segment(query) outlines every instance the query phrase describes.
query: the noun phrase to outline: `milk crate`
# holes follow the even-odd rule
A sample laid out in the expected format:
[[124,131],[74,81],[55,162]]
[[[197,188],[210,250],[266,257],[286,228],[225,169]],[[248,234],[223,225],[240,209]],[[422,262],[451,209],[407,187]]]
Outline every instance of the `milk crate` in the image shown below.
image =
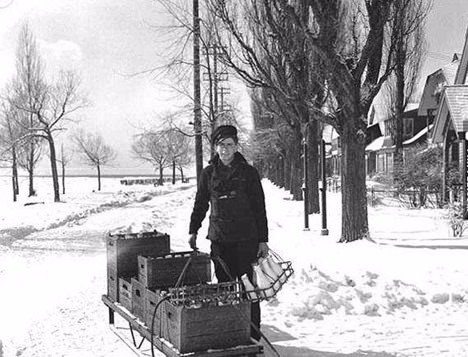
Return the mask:
[[187,262],[191,257],[191,261],[186,270],[181,280],[182,285],[191,285],[211,281],[211,260],[209,255],[205,253],[191,251],[189,252],[180,252],[170,253],[163,256],[148,256],[147,254],[138,256],[138,280],[148,288],[157,288],[174,287],[178,280]]
[[132,292],[131,296],[132,300],[132,313],[139,319],[143,322],[145,321],[145,300],[146,290],[143,284],[135,278],[131,278],[131,286]]
[[119,295],[118,302],[130,312],[132,312],[132,290],[131,277],[120,277],[119,280]]
[[[162,298],[161,290],[155,290],[147,288],[145,291],[144,304],[145,302],[145,309],[144,307],[145,315],[144,322],[148,329],[151,329],[152,325],[153,316],[155,308]],[[161,314],[162,308],[158,307],[154,321],[154,330],[159,332],[159,325],[161,321]]]
[[[250,314],[251,306],[249,301],[237,301],[230,304],[218,304],[211,303],[206,305],[198,304],[190,306],[175,304],[167,300],[162,302],[158,308],[154,321],[152,332],[157,337],[166,339],[181,353],[199,352],[214,349],[221,349],[250,344]],[[153,317],[155,307],[162,298],[160,292],[147,289],[145,298],[146,304],[146,316],[145,323],[151,332],[151,321]]]
[[122,234],[108,235],[106,244],[107,252],[107,261],[108,287],[107,291],[110,299],[117,301],[119,294],[119,285],[118,278],[124,276],[138,276],[138,254],[159,255],[163,255],[170,252],[170,237],[166,234],[154,231],[135,234]]

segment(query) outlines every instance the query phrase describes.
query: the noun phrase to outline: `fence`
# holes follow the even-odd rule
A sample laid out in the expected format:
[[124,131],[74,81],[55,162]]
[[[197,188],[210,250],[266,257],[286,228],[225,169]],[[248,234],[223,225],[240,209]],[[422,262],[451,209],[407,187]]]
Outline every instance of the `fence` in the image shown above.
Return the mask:
[[412,208],[420,207],[435,208],[441,207],[440,191],[422,190],[402,190],[404,191],[393,189],[377,189],[372,187],[367,189],[367,202],[373,207],[379,204],[395,205]]
[[[381,204],[392,206],[400,206],[413,208],[418,207],[438,208],[441,207],[441,199],[439,191],[429,190],[422,191],[418,190],[402,190],[404,191],[388,188],[379,188],[371,187],[367,189],[367,200],[370,206],[374,207],[375,206]],[[339,177],[327,177],[327,190],[331,192],[341,192],[341,183]]]

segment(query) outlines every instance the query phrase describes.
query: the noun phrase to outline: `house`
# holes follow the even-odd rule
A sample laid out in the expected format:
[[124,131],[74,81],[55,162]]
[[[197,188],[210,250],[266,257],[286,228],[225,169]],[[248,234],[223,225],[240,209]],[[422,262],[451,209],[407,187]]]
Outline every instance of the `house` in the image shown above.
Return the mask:
[[460,61],[461,54],[454,54],[451,62],[427,76],[420,102],[418,110],[418,115],[427,117],[433,119],[435,118],[440,102],[442,93],[445,86],[454,84],[456,74]]
[[339,176],[341,171],[340,172],[341,165],[340,161],[341,151],[341,147],[339,137],[336,131],[333,127],[329,125],[325,125],[323,129],[322,137],[326,144],[326,171],[328,176]]
[[[466,68],[458,74],[459,66],[468,66],[468,55],[463,54],[454,54],[451,62],[427,76],[419,103],[409,103],[403,115],[403,143],[404,155],[407,150],[422,144],[426,145],[430,142],[435,130],[435,122],[438,114],[440,103],[443,102],[445,88],[455,83],[457,77],[467,73]],[[368,118],[368,125],[366,131],[366,173],[369,178],[375,175],[393,175],[393,158],[395,147],[391,134],[395,119],[390,118],[386,104],[375,102],[372,106]],[[331,148],[327,156],[327,173],[339,176],[340,170],[339,162],[340,150],[339,139],[336,134],[329,140]],[[458,160],[458,150],[452,147],[450,161]],[[448,98],[453,102],[452,97],[457,95],[455,93]],[[443,130],[441,126],[438,130]]]
[[[393,173],[393,155],[395,150],[395,146],[391,134],[391,130],[394,123],[394,119],[385,117],[383,109],[375,105],[371,109],[368,122],[370,123],[366,130],[366,173],[369,178],[377,174],[390,175]],[[427,137],[428,129],[432,128],[432,120],[428,121],[426,116],[419,116],[418,113],[419,104],[409,104],[403,116],[403,146],[404,150],[427,142]],[[325,141],[331,143],[330,148],[327,154],[327,172],[331,175],[340,175],[340,156],[341,154],[339,138],[333,129],[333,134],[326,134],[331,138]]]
[[[371,177],[377,174],[390,175],[393,173],[393,157],[395,149],[395,145],[391,134],[395,119],[386,117],[381,117],[378,121],[367,128],[367,134],[368,138],[373,139],[366,147],[366,174]],[[419,104],[411,103],[407,107],[403,115],[403,150],[416,146],[417,145],[426,143],[428,130],[432,127],[432,121],[428,119],[426,115],[418,115]],[[376,126],[380,129],[381,135],[376,135]]]
[[[442,99],[442,95],[445,87],[454,83],[455,79],[462,55],[458,54],[454,54],[451,62],[432,73],[427,76],[419,104],[413,103],[408,105],[403,116],[403,146],[404,152],[410,148],[422,144],[426,144],[430,141],[431,135],[439,105]],[[373,105],[369,118],[370,123],[367,134],[373,140],[366,146],[367,175],[372,176],[378,174],[391,175],[393,171],[393,155],[395,148],[393,140],[391,136],[391,129],[394,124],[392,119],[382,114],[378,115],[377,112],[385,112],[385,108],[381,108],[377,105]],[[372,128],[378,124],[381,129],[382,136],[375,137]]]
[[468,30],[467,28],[464,47],[455,76],[453,85],[446,85],[441,94],[440,104],[435,117],[434,127],[432,137],[432,144],[443,145],[444,159],[443,199],[447,200],[449,191],[448,178],[449,168],[452,166],[457,168],[461,176],[461,198],[463,209],[466,216],[467,208],[467,151],[468,111],[468,85],[466,81],[468,69]]

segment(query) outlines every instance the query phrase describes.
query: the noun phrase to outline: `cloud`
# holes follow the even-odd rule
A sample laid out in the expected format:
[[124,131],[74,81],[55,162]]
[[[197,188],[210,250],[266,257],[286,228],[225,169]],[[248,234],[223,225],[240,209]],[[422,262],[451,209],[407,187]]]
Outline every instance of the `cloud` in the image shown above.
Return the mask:
[[48,42],[40,39],[38,42],[48,72],[55,74],[61,70],[81,70],[83,59],[83,52],[80,46],[74,42],[66,40],[59,40],[53,43]]

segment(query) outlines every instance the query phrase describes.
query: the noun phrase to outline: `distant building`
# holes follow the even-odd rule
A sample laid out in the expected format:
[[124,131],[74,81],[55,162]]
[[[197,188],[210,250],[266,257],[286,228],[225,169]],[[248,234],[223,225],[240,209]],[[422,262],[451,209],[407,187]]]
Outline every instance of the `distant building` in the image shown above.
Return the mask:
[[468,63],[468,29],[467,31],[463,51],[459,61],[454,81],[451,85],[445,85],[440,95],[440,104],[436,113],[432,138],[432,143],[442,145],[444,150],[444,172],[443,189],[444,199],[447,200],[449,191],[448,182],[448,173],[450,167],[457,168],[461,176],[461,199],[465,214],[466,216],[467,206],[467,148],[468,114],[468,85],[467,81]]
[[[451,144],[456,136],[453,131],[468,130],[468,86],[464,85],[468,68],[468,52],[465,48],[462,54],[454,54],[451,62],[427,76],[419,103],[409,103],[403,115],[403,148],[404,152],[415,146],[443,142],[447,132]],[[366,174],[370,177],[378,174],[391,176],[393,172],[393,158],[395,146],[391,133],[394,123],[394,119],[390,117],[387,105],[374,103],[369,113],[366,140]],[[340,158],[341,154],[339,137],[333,129],[329,128],[326,135],[330,144],[327,154],[327,172],[331,175],[340,175]],[[449,145],[447,149],[450,154],[446,162],[452,162],[459,159],[459,150],[458,146]],[[454,124],[446,124],[450,117],[454,120]],[[455,85],[457,81],[463,81],[463,86]],[[457,125],[464,125],[462,129]]]

